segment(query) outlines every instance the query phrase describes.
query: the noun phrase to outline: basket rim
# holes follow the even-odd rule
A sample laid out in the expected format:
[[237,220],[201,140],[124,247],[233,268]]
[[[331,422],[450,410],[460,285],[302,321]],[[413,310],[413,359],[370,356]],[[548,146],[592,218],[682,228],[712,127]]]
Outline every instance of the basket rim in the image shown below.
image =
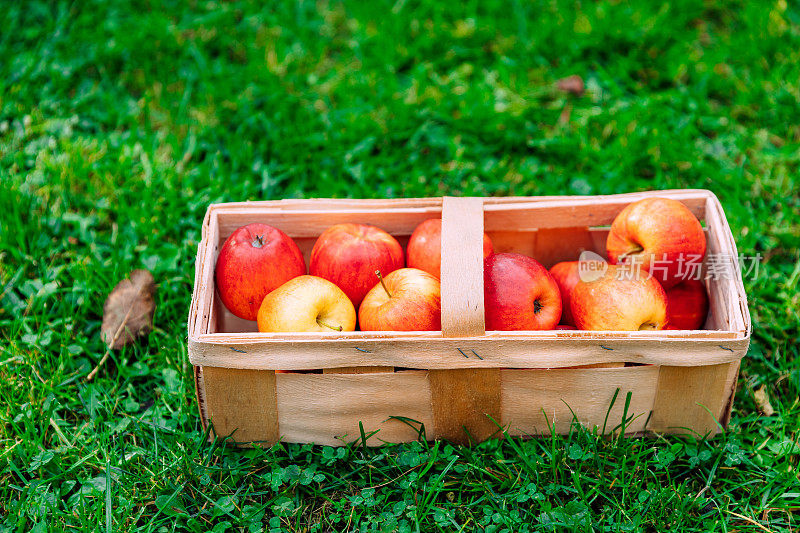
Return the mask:
[[[227,356],[216,362],[198,354],[206,347],[230,348],[232,353],[260,347],[271,351],[278,346],[285,346],[288,353],[296,353],[308,349],[315,351],[322,345],[351,345],[354,352],[360,348],[354,344],[374,345],[389,342],[400,348],[412,349],[422,344],[448,346],[452,340],[442,336],[442,332],[379,332],[315,333],[204,333],[200,328],[204,311],[199,300],[201,277],[209,274],[206,257],[213,245],[210,241],[210,230],[215,217],[220,214],[259,212],[291,213],[304,214],[317,210],[330,211],[345,209],[358,213],[360,208],[369,213],[412,211],[428,212],[441,210],[443,197],[401,199],[288,199],[210,204],[203,222],[202,238],[198,248],[195,279],[188,324],[189,357],[193,364],[229,366]],[[717,196],[708,189],[673,189],[596,196],[541,196],[484,198],[484,212],[515,211],[531,208],[592,205],[602,202],[609,203],[632,202],[642,198],[660,196],[678,199],[706,200],[706,207],[713,207],[719,223],[715,229],[721,233],[724,245],[737,262],[732,279],[725,279],[740,303],[731,310],[741,328],[724,330],[609,331],[487,331],[484,336],[460,339],[466,343],[480,344],[516,342],[537,343],[559,342],[565,348],[581,349],[586,345],[612,342],[624,349],[655,349],[664,343],[678,350],[686,342],[712,346],[716,343],[736,354],[731,358],[711,357],[708,361],[727,362],[740,359],[746,351],[753,330],[738,261],[738,255],[731,231]]]

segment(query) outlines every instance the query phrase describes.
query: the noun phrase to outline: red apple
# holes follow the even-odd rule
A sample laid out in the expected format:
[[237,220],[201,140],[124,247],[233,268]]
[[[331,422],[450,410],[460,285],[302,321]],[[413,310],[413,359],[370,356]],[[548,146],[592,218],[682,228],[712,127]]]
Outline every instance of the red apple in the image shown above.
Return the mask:
[[655,279],[628,266],[609,265],[604,275],[593,281],[579,281],[574,287],[571,297],[571,311],[578,329],[587,330],[632,331],[639,330],[657,330],[664,329],[666,322],[666,298],[665,291]]
[[[428,219],[418,225],[410,237],[407,248],[407,262],[409,267],[419,268],[441,279],[441,219]],[[483,258],[487,257],[493,253],[493,246],[489,236],[483,233]]]
[[548,271],[534,259],[520,254],[508,253],[492,254],[484,260],[484,297],[486,330],[553,330],[558,323],[562,312],[561,296],[556,282]]
[[632,263],[651,273],[662,285],[665,289],[671,287],[694,273],[692,264],[699,265],[706,251],[706,241],[701,224],[691,211],[682,203],[672,199],[660,198],[647,198],[633,203],[624,208],[613,221],[607,240],[607,251],[610,263]]
[[390,273],[384,278],[377,272],[373,274],[380,281],[368,292],[360,306],[358,315],[361,331],[436,331],[441,329],[440,300],[440,282],[436,277],[424,271],[413,268],[403,268]]
[[376,285],[375,271],[379,270],[385,275],[403,267],[404,259],[402,248],[396,239],[379,228],[365,224],[344,223],[332,226],[323,232],[317,240],[312,250],[310,260],[310,274],[321,277],[333,282],[345,292],[357,309],[367,292]]
[[571,261],[567,262],[559,262],[548,270],[558,285],[562,301],[562,311],[561,322],[562,324],[574,326],[575,323],[571,313],[570,302],[571,291],[580,279],[578,269],[579,261]]
[[221,300],[227,309],[240,318],[248,320],[256,320],[257,313],[262,301],[267,294],[291,279],[307,273],[302,253],[294,241],[279,229],[260,223],[253,223],[238,228],[225,241],[220,251],[216,264],[215,272],[216,286]]
[[705,322],[708,313],[709,301],[705,286],[700,280],[691,279],[682,282],[666,290],[668,329],[687,330],[701,329]]
[[303,275],[292,279],[267,295],[260,306],[257,318],[259,332],[327,332],[354,331],[356,323],[356,314],[352,303],[341,289],[329,281],[315,276]]

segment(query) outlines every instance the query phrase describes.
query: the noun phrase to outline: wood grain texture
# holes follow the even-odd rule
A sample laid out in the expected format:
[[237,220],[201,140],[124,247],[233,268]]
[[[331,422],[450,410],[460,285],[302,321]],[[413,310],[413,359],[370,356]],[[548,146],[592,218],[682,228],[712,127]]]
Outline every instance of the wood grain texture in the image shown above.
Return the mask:
[[715,291],[721,291],[724,295],[728,306],[726,309],[729,328],[738,331],[743,331],[749,337],[752,330],[751,320],[738,259],[738,251],[730,228],[719,200],[712,192],[706,202],[707,219],[709,247],[713,248],[720,253],[729,255],[734,265],[731,278],[718,283],[709,283]]
[[[707,251],[705,260],[704,273],[709,299],[710,314],[718,327],[727,330],[733,330],[738,324],[733,316],[735,308],[732,308],[730,301],[734,291],[730,290],[729,283],[723,282],[732,280],[734,274],[733,269],[739,270],[732,261],[733,257],[731,250],[727,248],[725,241],[719,234],[719,225],[712,207],[709,211],[710,218],[705,221],[710,230],[706,232]],[[727,266],[724,271],[720,271],[720,266]]]
[[652,366],[597,369],[564,369],[502,370],[502,419],[510,435],[521,436],[549,435],[552,431],[563,434],[569,432],[574,420],[590,429],[596,427],[609,433],[622,424],[627,392],[631,392],[631,401],[626,415],[631,419],[625,425],[625,433],[637,433],[645,430],[645,423],[653,404],[659,368]]
[[201,277],[203,262],[203,255],[205,248],[201,242],[198,246],[195,262],[195,268],[194,283],[188,317],[187,318],[187,330],[191,332],[195,329],[195,324],[198,319],[199,295],[199,289],[200,285],[199,281]]
[[735,362],[728,365],[729,368],[724,391],[727,398],[721,415],[719,420],[723,427],[727,428],[731,417],[732,409],[733,404],[737,388],[740,366],[741,362]]
[[660,370],[651,419],[647,429],[651,431],[665,433],[695,433],[701,435],[712,434],[720,432],[719,422],[727,405],[730,391],[729,377],[731,368],[729,364],[711,365],[712,366],[681,367],[661,366]]
[[[408,442],[417,440],[423,427],[427,438],[444,438],[447,433],[441,433],[433,412],[432,390],[436,377],[431,380],[431,372],[421,371],[353,375],[321,374],[276,374],[278,423],[281,441],[339,446],[361,439],[361,427],[368,437],[366,445],[377,446],[387,442]],[[498,370],[499,412],[491,416],[512,435],[531,436],[550,434],[551,428],[560,433],[568,432],[573,421],[573,411],[578,422],[588,428],[605,428],[607,433],[620,430],[627,392],[631,392],[631,401],[627,413],[626,434],[643,432],[645,420],[653,405],[658,373],[656,366],[603,369],[515,370]],[[250,411],[231,409],[228,423],[234,428],[249,423],[255,430],[247,438],[257,441],[271,441],[267,423],[252,423]],[[491,436],[498,428],[486,417],[476,417],[484,427],[469,431],[474,436]],[[473,413],[489,412],[486,402],[495,402],[493,391],[486,390],[488,397],[470,401]],[[453,433],[451,440],[467,439],[462,428],[451,425],[444,430]],[[233,441],[240,439],[240,432],[235,432]],[[406,423],[391,417],[404,417]],[[615,392],[617,397],[609,411]]]
[[205,386],[203,378],[202,367],[197,366],[193,366],[193,370],[195,386],[195,398],[197,402],[198,412],[203,430],[204,431],[207,429],[209,416],[208,416],[205,398]]
[[269,444],[277,442],[279,435],[276,384],[276,376],[274,372],[224,368],[204,367],[202,371],[203,396],[205,401],[205,411],[213,424],[215,433],[220,437],[232,436],[235,442],[249,442],[262,441]]
[[360,421],[366,433],[379,432],[367,439],[367,444],[373,446],[389,442],[407,442],[417,440],[419,431],[401,421],[389,418],[395,416],[407,417],[416,428],[422,423],[428,431],[434,426],[431,411],[430,388],[425,371],[350,375],[338,374],[277,374],[278,403],[278,422],[284,441],[338,446],[361,439]]
[[460,369],[458,370],[430,370],[429,377],[435,438],[461,444],[468,444],[485,440],[496,434],[501,434],[500,428],[502,409],[500,369]]
[[244,319],[233,315],[222,303],[217,293],[214,298],[212,318],[213,320],[211,326],[217,330],[210,332],[214,334],[219,334],[223,332],[252,333],[258,333],[258,327],[257,322]]
[[575,227],[541,228],[536,232],[534,250],[532,257],[548,269],[557,263],[564,261],[578,261],[581,252],[586,250],[596,252],[605,257],[605,246],[601,251],[595,250],[595,242],[589,228],[585,226]]
[[480,336],[485,332],[483,278],[483,198],[467,198],[445,197],[443,201],[441,244],[441,319],[442,333],[444,337],[461,337]]
[[200,278],[194,282],[199,283],[198,294],[199,303],[197,308],[198,314],[194,332],[190,330],[190,335],[195,334],[208,334],[216,328],[216,319],[213,315],[214,311],[215,286],[214,279],[215,268],[219,247],[223,244],[219,242],[219,222],[217,217],[211,212],[207,215],[203,225],[203,241],[205,245],[202,258],[203,264],[201,268]]
[[323,374],[361,374],[394,372],[394,367],[370,366],[366,366],[362,367],[346,367],[323,369]]
[[260,334],[242,334],[220,338],[216,335],[200,336],[199,340],[189,339],[189,358],[192,365],[275,370],[302,370],[362,366],[384,366],[425,369],[492,368],[556,368],[601,363],[633,363],[678,366],[712,365],[737,361],[746,353],[749,340],[735,333],[670,331],[648,332],[609,332],[607,333],[571,331],[525,332],[518,334],[507,332],[487,332],[486,336],[447,340],[434,332],[430,335],[400,335],[345,337],[332,334],[327,338],[283,338],[264,340]]
[[625,367],[625,363],[595,363],[597,364],[582,365],[571,367],[565,367],[568,368],[616,368]]
[[707,191],[682,194],[667,194],[669,191],[654,191],[640,196],[627,195],[597,196],[581,196],[552,199],[543,199],[528,203],[523,200],[506,204],[485,204],[485,231],[526,231],[535,229],[586,226],[599,226],[610,225],[616,216],[624,207],[637,200],[648,197],[669,197],[682,202],[701,220],[705,215],[706,199],[711,195]]
[[517,253],[533,257],[535,252],[536,238],[536,230],[523,232],[517,231],[498,231],[486,232],[492,242],[495,253]]
[[430,218],[437,218],[440,214],[440,208],[407,208],[399,205],[388,209],[365,209],[361,207],[345,210],[335,210],[323,212],[290,209],[240,210],[219,211],[221,235],[229,235],[240,226],[254,222],[265,223],[280,229],[293,238],[316,238],[331,225],[345,223],[357,223],[374,225],[393,235],[409,235],[418,224]]

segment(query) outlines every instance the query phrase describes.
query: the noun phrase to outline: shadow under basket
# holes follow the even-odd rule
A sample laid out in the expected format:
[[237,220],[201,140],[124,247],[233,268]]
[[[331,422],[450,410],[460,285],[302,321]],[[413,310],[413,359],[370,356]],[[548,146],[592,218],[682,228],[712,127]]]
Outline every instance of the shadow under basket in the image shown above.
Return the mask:
[[[672,190],[607,196],[361,200],[311,199],[219,204],[209,206],[203,225],[188,325],[188,353],[195,370],[197,399],[204,428],[211,423],[216,434],[240,444],[287,442],[339,445],[365,438],[367,445],[444,438],[461,444],[503,435],[532,436],[568,432],[574,422],[606,432],[714,434],[728,424],[741,358],[746,354],[752,329],[735,244],[718,198],[706,190]],[[258,333],[255,323],[235,318],[221,303],[214,287],[214,268],[221,245],[236,228],[255,221],[275,226],[294,238],[307,260],[316,238],[331,225],[348,221],[375,225],[395,236],[404,247],[414,228],[425,219],[442,217],[442,332]],[[608,226],[627,204],[651,196],[672,198],[685,204],[703,223],[707,239],[707,260],[714,258],[714,276],[704,276],[711,306],[703,331],[484,331],[482,232],[491,236],[496,252],[514,252],[532,256],[548,268],[559,261],[575,260],[584,249],[604,255]]]

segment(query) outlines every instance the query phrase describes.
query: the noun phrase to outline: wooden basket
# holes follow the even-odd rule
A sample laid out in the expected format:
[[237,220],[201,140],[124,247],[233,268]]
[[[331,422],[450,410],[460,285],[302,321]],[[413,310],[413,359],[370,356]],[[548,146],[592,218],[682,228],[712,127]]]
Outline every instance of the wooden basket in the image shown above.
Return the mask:
[[[290,200],[210,205],[203,224],[188,324],[188,353],[195,370],[197,399],[204,428],[212,421],[215,433],[241,443],[281,441],[339,445],[367,436],[367,445],[417,440],[423,425],[427,439],[442,438],[457,442],[478,441],[501,434],[498,425],[513,435],[537,435],[568,432],[575,419],[587,427],[636,434],[647,432],[693,432],[703,435],[720,431],[728,422],[741,359],[748,349],[751,327],[735,244],[720,203],[713,193],[701,189],[587,197],[449,198],[378,200]],[[704,330],[615,332],[563,331],[484,331],[482,231],[489,233],[497,252],[516,252],[532,256],[548,267],[561,260],[574,260],[582,249],[604,254],[608,225],[627,204],[651,195],[681,200],[705,225],[709,257],[729,259],[727,275],[706,279],[711,308]],[[294,238],[307,259],[317,236],[334,223],[359,222],[379,226],[405,243],[415,227],[426,218],[443,218],[442,255],[442,332],[257,333],[255,323],[238,319],[225,309],[214,289],[214,269],[221,244],[238,227],[254,221],[273,225]],[[274,370],[303,371],[323,368],[323,373],[278,373]]]

